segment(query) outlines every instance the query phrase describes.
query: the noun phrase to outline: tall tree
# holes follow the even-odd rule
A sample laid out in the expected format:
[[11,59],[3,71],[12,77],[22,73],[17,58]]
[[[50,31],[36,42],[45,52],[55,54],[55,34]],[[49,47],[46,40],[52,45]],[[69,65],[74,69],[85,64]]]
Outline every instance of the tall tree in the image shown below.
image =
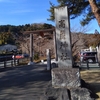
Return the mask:
[[[96,0],[88,0],[91,7],[92,11],[98,22],[98,23],[100,27],[100,0],[97,5]],[[98,6],[98,4],[99,4],[99,5]]]
[[91,20],[96,18],[97,21],[100,27],[100,0],[57,0],[58,4],[56,7],[53,3],[50,2],[50,9],[48,10],[50,13],[50,18],[47,20],[52,20],[53,22],[55,18],[54,17],[54,8],[57,7],[66,6],[64,5],[68,6],[70,17],[72,19],[73,19],[81,15],[83,15],[83,17],[80,23],[81,23],[82,26],[84,26],[90,22]]

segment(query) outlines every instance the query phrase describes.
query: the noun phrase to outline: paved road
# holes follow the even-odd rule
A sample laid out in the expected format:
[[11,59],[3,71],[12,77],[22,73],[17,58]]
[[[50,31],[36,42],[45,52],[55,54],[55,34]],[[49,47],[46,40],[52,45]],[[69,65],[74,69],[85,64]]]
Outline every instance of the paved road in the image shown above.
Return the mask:
[[32,66],[32,65],[30,66],[23,66],[12,68],[0,69],[0,100],[40,100],[40,97],[43,96],[45,90],[48,84],[51,79],[50,71],[47,71],[46,69],[46,65],[38,65]]

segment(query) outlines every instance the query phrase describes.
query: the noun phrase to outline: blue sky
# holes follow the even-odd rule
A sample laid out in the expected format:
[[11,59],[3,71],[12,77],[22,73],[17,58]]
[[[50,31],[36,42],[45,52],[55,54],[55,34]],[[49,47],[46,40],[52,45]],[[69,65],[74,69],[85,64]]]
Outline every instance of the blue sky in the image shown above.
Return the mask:
[[[47,20],[49,17],[50,13],[47,11],[50,7],[49,1],[50,1],[56,5],[57,4],[57,0],[0,0],[0,25],[8,25],[6,24],[15,25],[23,25],[27,24],[40,23],[46,23],[55,25],[55,23]],[[88,26],[82,27],[80,26],[80,22],[79,22],[81,18],[82,17],[79,17],[75,19],[70,21],[71,26],[71,30],[74,31],[82,31],[86,30],[87,33],[94,33],[95,29],[97,29],[100,33],[100,29],[96,20],[93,20]]]

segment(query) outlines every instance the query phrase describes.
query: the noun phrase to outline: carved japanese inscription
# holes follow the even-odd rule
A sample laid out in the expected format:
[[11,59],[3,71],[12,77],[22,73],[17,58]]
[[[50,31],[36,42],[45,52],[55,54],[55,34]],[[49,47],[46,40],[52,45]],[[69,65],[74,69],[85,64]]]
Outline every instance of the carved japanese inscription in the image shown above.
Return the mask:
[[68,11],[67,7],[62,7],[58,8],[55,8],[55,15],[56,29],[56,36],[57,48],[58,62],[58,67],[72,67],[72,55],[71,44],[71,40],[70,27],[69,22]]
[[65,20],[60,20],[59,23],[59,28],[65,28]]
[[60,41],[62,39],[66,39],[65,36],[65,30],[61,30],[60,33]]

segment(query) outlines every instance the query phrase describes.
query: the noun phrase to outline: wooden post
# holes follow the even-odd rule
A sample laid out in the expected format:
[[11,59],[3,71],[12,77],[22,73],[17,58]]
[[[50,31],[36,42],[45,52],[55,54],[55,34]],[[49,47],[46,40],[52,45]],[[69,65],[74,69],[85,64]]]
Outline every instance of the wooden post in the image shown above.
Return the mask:
[[6,61],[4,61],[4,68],[6,68]]
[[47,49],[47,70],[50,70],[51,68],[51,58],[50,51],[51,50]]
[[17,65],[19,65],[19,58],[17,61]]
[[87,65],[87,69],[89,69],[89,64],[88,60],[86,61]]
[[11,67],[13,67],[13,61],[11,61]]
[[95,62],[97,63],[98,62],[98,58],[96,53],[95,58]]
[[16,66],[16,58],[14,56],[14,66]]

